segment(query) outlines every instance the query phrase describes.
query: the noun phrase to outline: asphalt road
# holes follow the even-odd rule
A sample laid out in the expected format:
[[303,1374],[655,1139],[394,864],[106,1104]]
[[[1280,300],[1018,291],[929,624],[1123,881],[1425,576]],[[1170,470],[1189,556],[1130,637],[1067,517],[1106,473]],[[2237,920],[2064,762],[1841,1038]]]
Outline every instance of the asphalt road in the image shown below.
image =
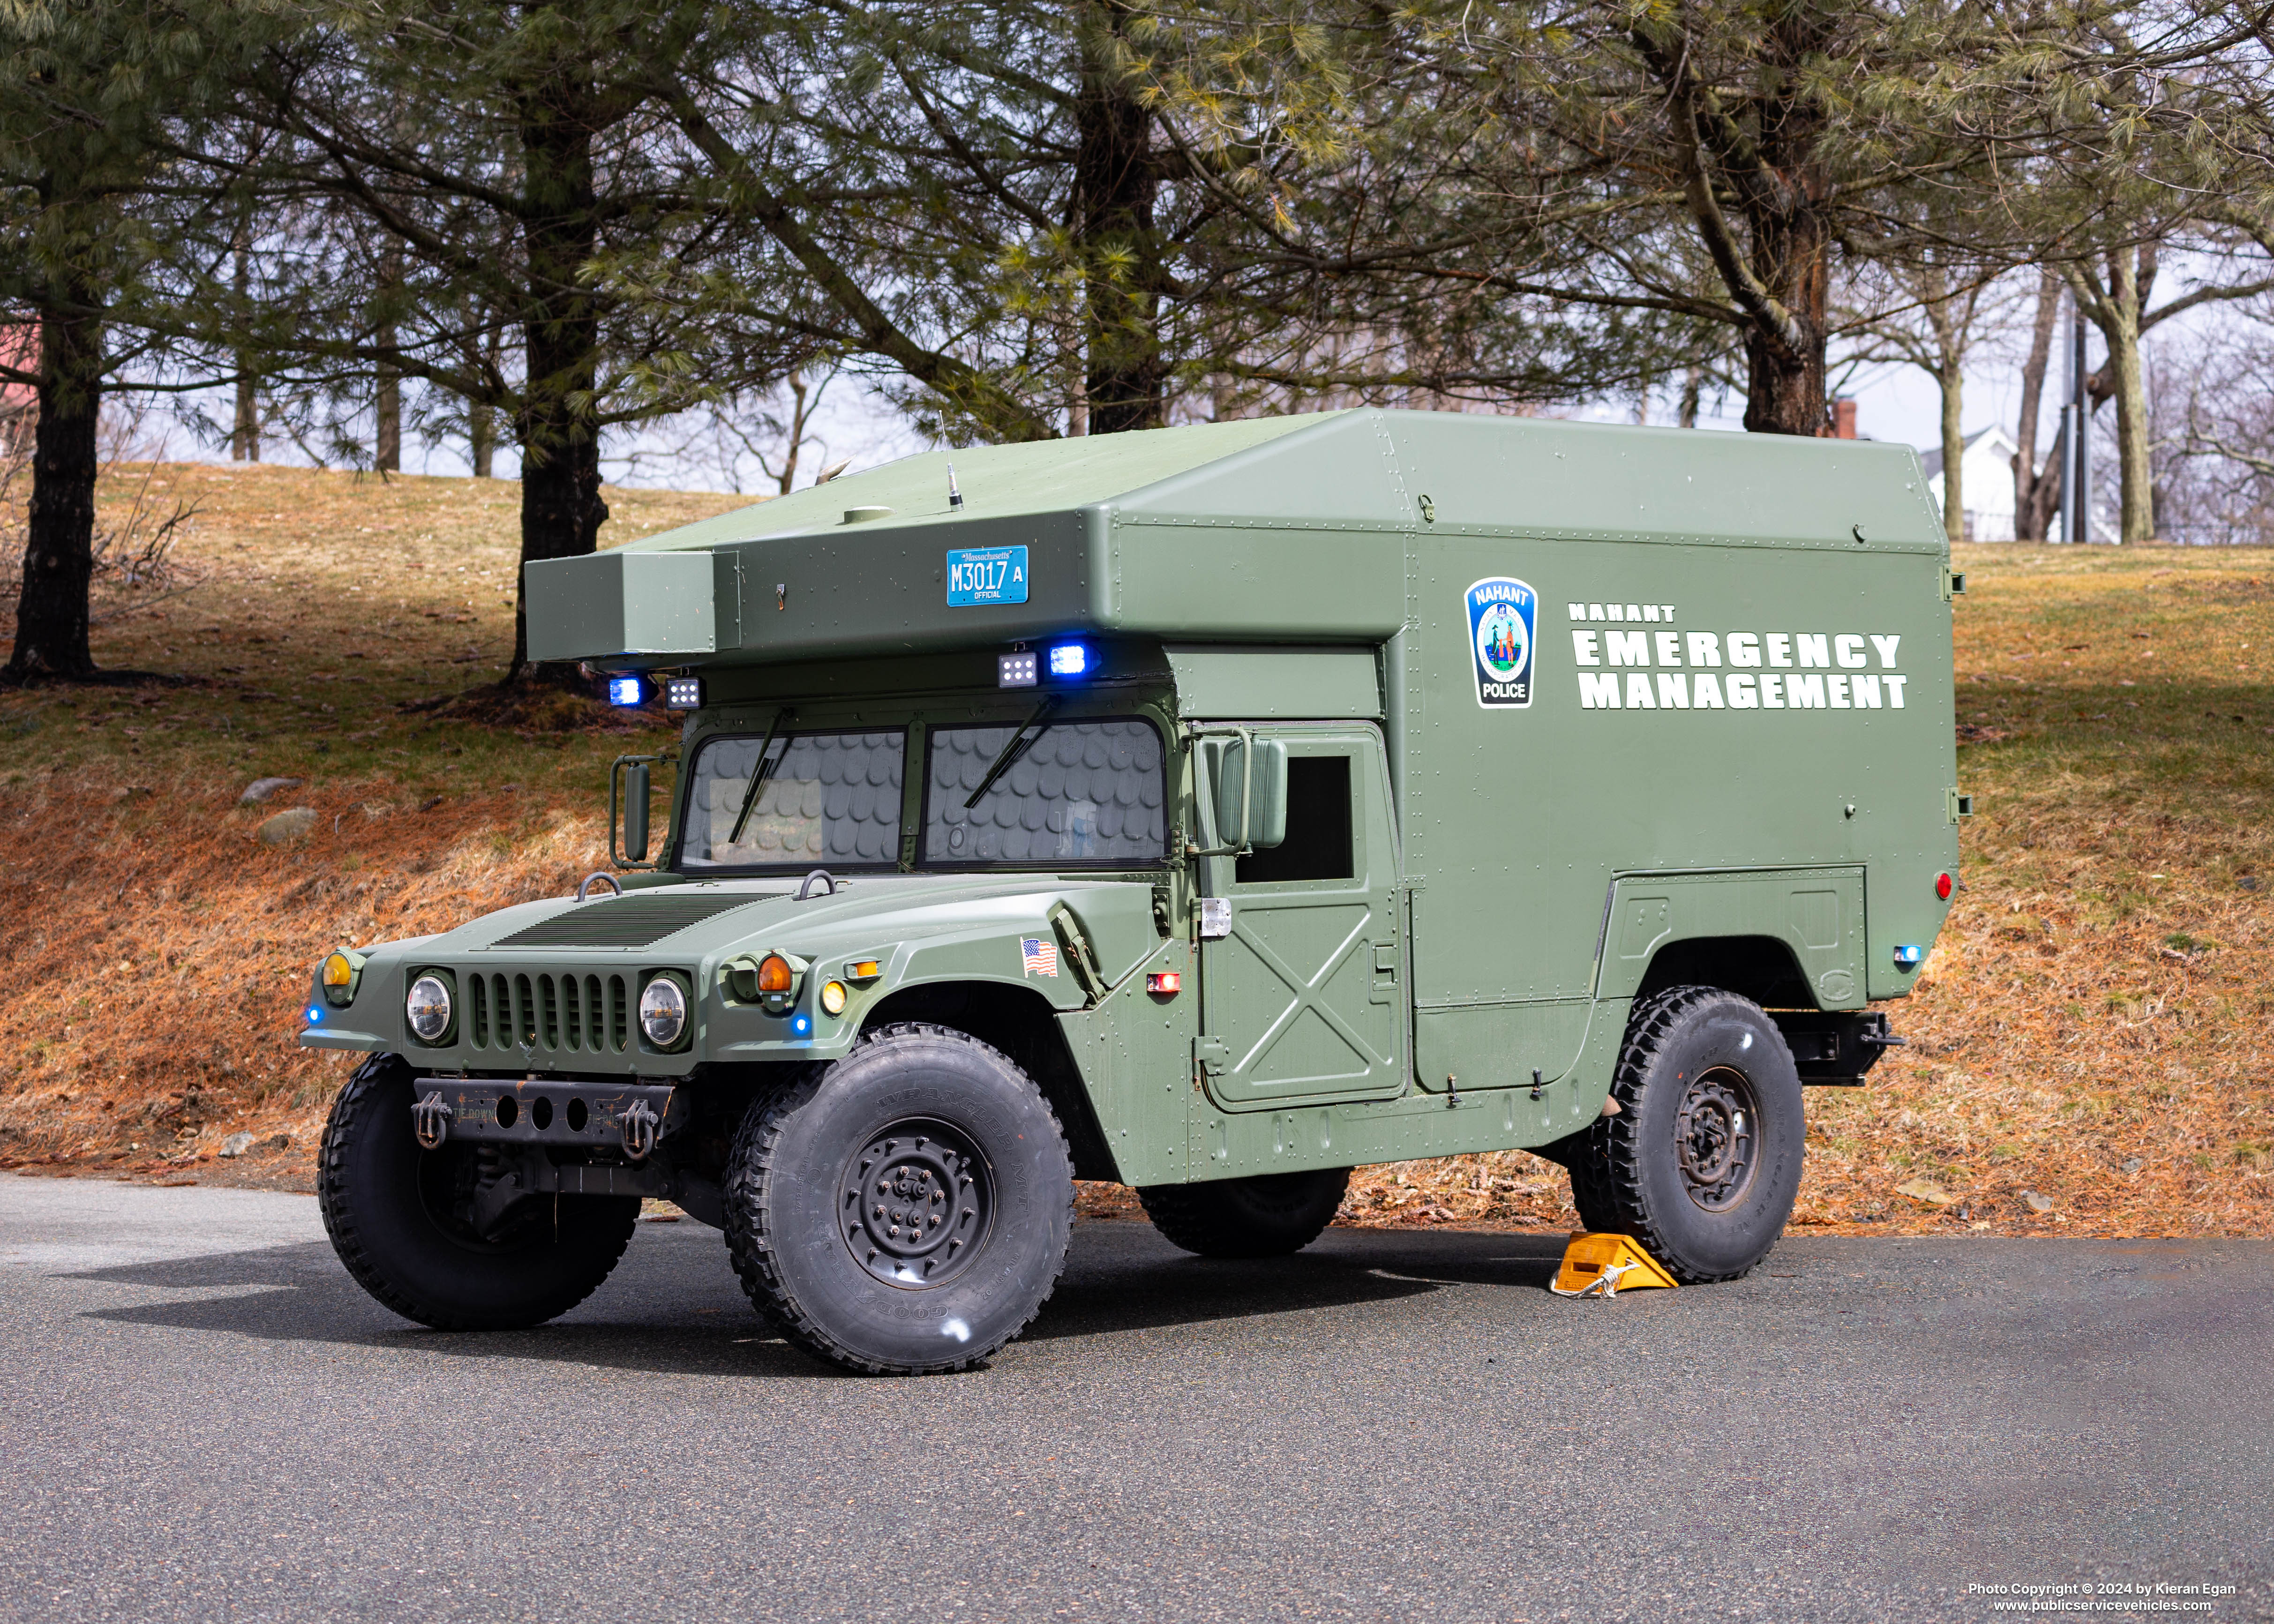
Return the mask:
[[335,1262],[306,1197],[0,1177],[0,1616],[26,1619],[1231,1620],[1993,1619],[1976,1584],[2233,1584],[2197,1619],[2274,1619],[2274,1244],[1905,1240],[1789,1241],[1748,1282],[1575,1304],[1548,1295],[1552,1240],[1495,1235],[1335,1231],[1300,1258],[1261,1266],[1186,1259],[1140,1224],[1088,1224],[1037,1331],[980,1373],[910,1381],[843,1378],[761,1336],[711,1229],[646,1223],[609,1284],[564,1322],[524,1335],[448,1336],[404,1325],[364,1297]]

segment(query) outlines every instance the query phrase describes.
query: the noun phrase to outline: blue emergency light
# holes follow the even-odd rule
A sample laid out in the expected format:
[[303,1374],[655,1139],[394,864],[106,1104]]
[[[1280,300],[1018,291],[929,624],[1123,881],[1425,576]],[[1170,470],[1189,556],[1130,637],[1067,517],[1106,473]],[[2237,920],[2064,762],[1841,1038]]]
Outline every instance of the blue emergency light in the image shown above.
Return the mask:
[[1053,677],[1078,677],[1086,673],[1089,666],[1089,653],[1085,645],[1074,643],[1051,646],[1048,651],[1049,671]]
[[637,707],[645,701],[644,683],[638,675],[615,675],[607,679],[607,691],[610,703],[619,707]]
[[1923,949],[1917,945],[1896,945],[1894,950],[1894,962],[1900,968],[1908,969],[1916,967],[1922,960]]

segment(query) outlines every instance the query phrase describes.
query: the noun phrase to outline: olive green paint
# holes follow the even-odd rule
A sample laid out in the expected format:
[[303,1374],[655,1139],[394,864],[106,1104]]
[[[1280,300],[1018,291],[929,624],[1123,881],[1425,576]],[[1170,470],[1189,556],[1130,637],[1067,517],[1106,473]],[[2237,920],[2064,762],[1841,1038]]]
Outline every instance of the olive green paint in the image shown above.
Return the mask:
[[[833,1059],[895,991],[941,982],[1012,987],[1060,1032],[1122,1177],[1151,1184],[1546,1143],[1599,1114],[1632,1000],[1669,947],[1773,943],[1819,1008],[1849,1009],[1909,989],[1894,949],[1932,944],[1945,913],[1933,880],[1956,864],[1949,584],[1942,528],[1908,447],[1456,415],[1360,410],[953,453],[965,507],[950,508],[944,453],[914,457],[595,556],[529,566],[531,654],[702,676],[707,696],[681,740],[686,760],[714,733],[762,733],[785,704],[801,729],[889,726],[909,729],[904,830],[915,827],[926,731],[1023,718],[1038,695],[995,688],[998,653],[1079,635],[1100,667],[1061,695],[1061,716],[1147,717],[1164,737],[1175,854],[1118,872],[920,871],[915,846],[802,904],[795,875],[675,876],[677,789],[659,874],[625,876],[636,889],[681,882],[752,898],[647,949],[509,951],[498,939],[575,905],[565,898],[509,908],[440,936],[370,947],[352,1001],[302,1035],[312,1047],[403,1050],[422,1066],[680,1077],[706,1064]],[[407,981],[425,967],[556,982],[676,972],[696,989],[695,1030],[685,1051],[469,1049],[465,1011],[448,1049],[422,1050],[402,1028]],[[1217,843],[1199,735],[1235,730],[1352,761],[1357,872],[1346,879],[1242,886],[1234,857],[1182,855]],[[1529,704],[1483,704],[1464,592],[1504,576],[1537,591]],[[950,548],[1026,546],[1033,577],[1026,603],[953,608],[945,590]],[[776,949],[811,962],[789,1016],[736,1001],[726,962]],[[1026,974],[1021,940],[1086,945],[1101,980]],[[883,966],[834,1021],[814,1003],[820,983],[862,958]],[[1202,939],[1201,901],[1230,900],[1231,935]],[[1180,994],[1147,993],[1148,969],[1182,974]]]

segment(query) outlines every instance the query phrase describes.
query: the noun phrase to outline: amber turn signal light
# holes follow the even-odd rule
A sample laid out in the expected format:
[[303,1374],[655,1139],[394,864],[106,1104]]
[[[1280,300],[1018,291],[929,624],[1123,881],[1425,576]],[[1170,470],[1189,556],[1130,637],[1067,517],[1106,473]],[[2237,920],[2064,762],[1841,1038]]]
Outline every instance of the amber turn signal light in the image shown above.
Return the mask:
[[769,954],[760,963],[757,972],[757,988],[760,993],[787,993],[791,989],[794,981],[794,972],[788,961],[779,954]]
[[328,988],[347,988],[353,981],[353,966],[344,953],[334,952],[322,962],[322,984]]
[[862,960],[854,962],[847,966],[845,973],[849,979],[857,981],[864,981],[877,979],[881,974],[879,960]]

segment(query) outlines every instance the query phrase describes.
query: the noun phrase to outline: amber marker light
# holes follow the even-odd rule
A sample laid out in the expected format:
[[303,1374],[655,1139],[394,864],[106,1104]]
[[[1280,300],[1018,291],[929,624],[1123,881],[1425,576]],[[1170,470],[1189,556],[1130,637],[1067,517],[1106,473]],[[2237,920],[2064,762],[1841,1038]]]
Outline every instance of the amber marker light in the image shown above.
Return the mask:
[[857,981],[873,981],[880,976],[881,971],[879,961],[874,960],[855,961],[847,966],[845,973],[848,979]]
[[318,975],[324,1002],[335,1007],[343,1007],[351,1003],[355,996],[360,959],[343,951],[335,951],[322,961]]
[[1147,991],[1150,994],[1173,996],[1181,991],[1181,974],[1174,971],[1149,972],[1147,976]]
[[787,993],[793,988],[794,972],[788,961],[779,954],[768,954],[760,963],[757,973],[757,989],[762,993]]

